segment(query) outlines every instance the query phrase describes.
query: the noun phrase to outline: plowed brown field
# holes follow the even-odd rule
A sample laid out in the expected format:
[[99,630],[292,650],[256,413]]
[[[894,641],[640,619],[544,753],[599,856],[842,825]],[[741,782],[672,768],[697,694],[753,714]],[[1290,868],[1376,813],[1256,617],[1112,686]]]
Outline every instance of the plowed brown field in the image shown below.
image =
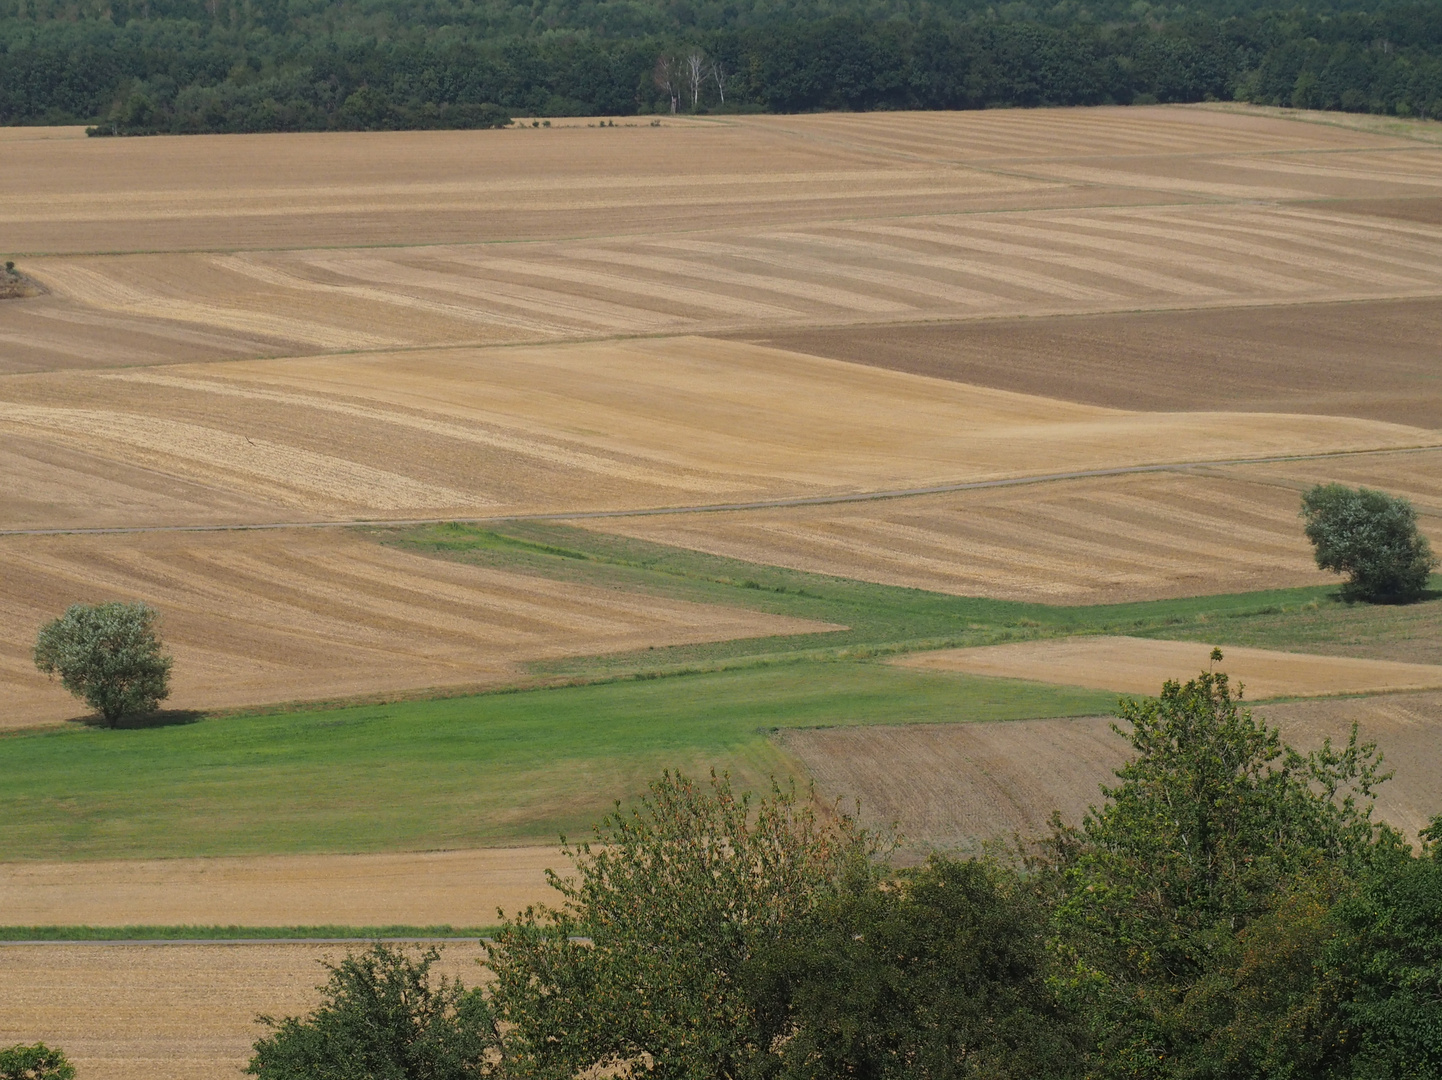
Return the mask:
[[344,530],[0,538],[0,729],[76,717],[78,706],[65,691],[35,671],[30,652],[39,626],[76,602],[135,598],[151,603],[163,612],[162,634],[176,657],[171,707],[201,709],[448,686],[490,685],[522,678],[526,660],[805,631],[821,625],[737,609],[663,600],[408,554]]
[[253,361],[147,371],[12,376],[0,382],[0,459],[12,481],[0,498],[0,520],[12,528],[33,528],[492,515],[639,508],[850,492],[1153,463],[1435,444],[1434,432],[1373,421],[1288,415],[1125,412],[965,385],[732,342],[683,338],[654,341]]
[[[336,962],[346,955],[347,947],[298,942],[272,945],[0,945],[0,1045],[39,1041],[64,1048],[83,1080],[216,1080],[239,1077],[255,1042],[266,1030],[256,1023],[256,1014],[301,1015],[320,1001],[315,988],[326,980],[320,961]],[[467,986],[480,982],[479,943],[449,943],[435,973],[460,978]]]
[[[1117,636],[1093,636],[1020,642],[976,648],[951,649],[910,654],[894,662],[902,666],[928,670],[964,672],[1139,694],[1155,694],[1166,680],[1184,681],[1209,667],[1211,646],[1194,642],[1154,640]],[[1442,666],[1286,652],[1228,646],[1223,668],[1250,699],[1358,694],[1442,688]]]
[[1442,299],[1240,308],[918,324],[906,327],[874,327],[792,331],[753,338],[771,346],[941,378],[1110,407],[1160,410],[1217,409],[1347,415],[1433,428],[1442,427],[1442,382],[1436,373],[1435,342],[1442,338]]
[[545,879],[547,868],[564,874],[570,865],[558,850],[547,846],[439,852],[186,859],[0,863],[0,907],[6,923],[15,925],[166,926],[486,926],[496,923],[498,907],[512,915],[530,904],[560,901]]
[[[822,793],[847,805],[860,798],[864,823],[883,828],[895,824],[912,847],[958,847],[986,838],[1041,834],[1054,809],[1076,824],[1088,806],[1101,802],[1098,785],[1109,782],[1129,751],[1125,740],[1111,732],[1111,717],[1089,719],[882,727],[859,727],[790,731],[780,738],[814,776]],[[1345,744],[1354,720],[1363,739],[1377,741],[1395,777],[1380,788],[1376,814],[1414,839],[1442,802],[1442,693],[1420,693],[1262,705],[1256,711],[1281,729],[1285,739],[1304,752],[1319,746],[1325,737]]]

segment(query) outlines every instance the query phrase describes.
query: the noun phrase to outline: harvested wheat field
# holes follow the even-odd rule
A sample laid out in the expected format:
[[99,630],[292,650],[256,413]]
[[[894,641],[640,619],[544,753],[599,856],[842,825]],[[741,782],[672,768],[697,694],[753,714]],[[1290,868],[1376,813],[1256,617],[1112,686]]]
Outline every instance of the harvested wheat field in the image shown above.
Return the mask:
[[[668,120],[589,129],[579,122],[536,131],[350,133],[89,140],[54,131],[6,141],[7,174],[0,178],[0,224],[49,296],[0,308],[3,371],[131,363],[142,348],[157,362],[324,351],[532,341],[642,333],[766,332],[783,327],[1419,296],[1442,293],[1442,234],[1435,225],[1373,213],[1368,206],[1434,200],[1442,190],[1442,150],[1411,138],[1236,112],[1160,107]],[[96,329],[114,327],[113,347]]]
[[733,342],[684,339],[254,361],[135,371],[10,376],[0,382],[0,459],[13,482],[0,498],[0,520],[13,529],[466,516],[628,509],[821,495],[1121,466],[1436,444],[1435,432],[1374,421],[1275,414],[1129,412],[1000,391]]
[[1185,471],[1099,478],[833,505],[718,513],[616,518],[586,522],[588,528],[802,570],[954,594],[1057,603],[1106,603],[1330,583],[1335,576],[1319,572],[1297,521],[1299,495],[1288,486],[1234,481],[1227,470],[1216,470],[1217,475],[1197,476]]
[[[895,662],[903,666],[927,670],[956,671],[1139,694],[1155,694],[1166,680],[1184,681],[1211,666],[1208,659],[1212,646],[1197,643],[1108,636],[1092,636],[1021,642],[977,648],[955,649],[911,654]],[[1227,647],[1223,667],[1235,686],[1243,686],[1249,700],[1421,690],[1442,687],[1442,666],[1296,653],[1251,648]]]
[[6,537],[0,543],[0,730],[75,717],[81,705],[35,670],[30,654],[37,629],[72,603],[134,598],[151,603],[163,612],[162,635],[177,659],[169,707],[202,709],[444,687],[493,685],[524,679],[526,660],[827,629],[820,624],[739,609],[665,600],[409,554],[345,530],[269,530],[241,533],[160,533],[107,536]]
[[861,327],[792,331],[753,338],[773,347],[991,387],[1110,407],[1145,410],[1217,409],[1357,416],[1427,428],[1442,427],[1442,379],[1438,379],[1436,342],[1442,337],[1442,298],[1336,303],[918,324],[905,327]]
[[[815,779],[822,794],[849,806],[860,800],[863,823],[876,828],[897,827],[910,849],[967,847],[982,839],[1043,834],[1054,809],[1072,824],[1101,799],[1099,785],[1115,781],[1114,770],[1127,758],[1127,742],[1111,731],[1111,717],[1077,719],[795,730],[778,736],[787,750],[798,758]],[[1328,739],[1344,744],[1355,720],[1363,740],[1377,742],[1394,777],[1380,788],[1376,814],[1413,840],[1442,804],[1442,694],[1420,693],[1268,704],[1256,711],[1281,729],[1284,739],[1305,753]]]
[[[84,1080],[196,1080],[239,1076],[255,1042],[266,1030],[255,1022],[257,1014],[302,1015],[320,1001],[316,988],[326,980],[321,961],[337,962],[346,955],[347,947],[299,942],[282,944],[94,945],[0,946],[0,1045],[39,1041],[63,1047]],[[437,971],[473,985],[480,981],[480,943],[448,943]]]
[[1154,473],[1089,478],[828,505],[587,520],[587,528],[806,571],[955,594],[1067,604],[1112,603],[1334,583],[1336,576],[1318,570],[1298,519],[1301,493],[1316,484],[1336,481],[1379,488],[1408,497],[1419,512],[1421,531],[1442,545],[1442,450],[1374,453],[1240,466],[1205,466]]
[[[822,223],[524,244],[38,258],[24,267],[70,310],[153,320],[156,328],[179,325],[216,337],[274,343],[298,352],[500,343],[637,334],[677,334],[804,326],[1147,309],[1200,308],[1437,295],[1442,289],[1442,230],[1419,225],[1404,230],[1377,218],[1341,215],[1317,208],[1245,205],[1106,208],[849,220]],[[20,337],[0,312],[0,340]]]
[[521,847],[455,851],[346,855],[306,855],[87,862],[0,862],[0,908],[11,925],[132,926],[487,926],[496,923],[498,907],[511,915],[534,903],[558,903],[561,897],[547,886],[545,870],[567,871],[569,863],[555,847]]

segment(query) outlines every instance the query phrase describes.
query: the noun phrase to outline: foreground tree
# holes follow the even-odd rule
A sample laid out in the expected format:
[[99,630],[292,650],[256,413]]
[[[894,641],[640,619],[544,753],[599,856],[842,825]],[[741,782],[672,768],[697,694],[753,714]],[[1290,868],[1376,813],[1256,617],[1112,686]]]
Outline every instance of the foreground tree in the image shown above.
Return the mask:
[[414,956],[380,942],[368,952],[331,967],[321,1006],[306,1018],[261,1019],[274,1033],[258,1041],[246,1072],[263,1080],[467,1080],[492,1075],[491,1051],[496,1036],[484,998],[455,981],[431,978],[430,969],[440,955],[434,948]]
[[1305,534],[1313,544],[1318,567],[1349,576],[1341,595],[1349,600],[1405,602],[1419,598],[1426,589],[1430,573],[1438,564],[1426,538],[1418,533],[1416,512],[1408,500],[1367,488],[1352,489],[1335,483],[1316,486],[1303,495],[1301,516],[1306,519]]
[[1082,1075],[1083,1028],[1059,1005],[1048,983],[1047,912],[1030,880],[1005,862],[933,858],[925,867],[889,879],[867,881],[818,907],[807,932],[758,957],[754,979],[773,1012],[788,1019],[784,1039],[777,1045],[778,1076],[790,1080],[828,1080],[847,1076],[889,1080],[934,1080],[957,1077],[1027,1080],[1061,1080]]
[[34,661],[41,672],[59,676],[65,689],[95,709],[109,727],[116,727],[125,716],[153,712],[168,695],[172,658],[164,653],[156,631],[157,611],[143,603],[108,602],[95,605],[73,605],[60,617],[40,629],[34,650]]
[[73,1080],[76,1074],[74,1068],[61,1050],[49,1048],[41,1042],[31,1045],[17,1045],[7,1048],[0,1048],[0,1080]]
[[811,916],[828,900],[872,876],[872,842],[846,818],[823,821],[791,791],[774,790],[758,802],[734,794],[727,779],[713,776],[708,786],[668,772],[633,811],[614,811],[596,828],[595,841],[567,849],[576,861],[576,880],[551,879],[566,899],[560,910],[531,908],[499,932],[487,962],[496,975],[492,1001],[503,1032],[507,1066],[517,1075],[566,1078],[646,1063],[646,1076],[693,1080],[766,1075],[777,1066],[772,1047],[788,1033],[786,1015],[765,1008],[751,969],[761,955],[811,931]]
[[1168,682],[1159,699],[1123,702],[1120,713],[1137,756],[1118,771],[1119,782],[1077,830],[1059,829],[1053,841],[1059,900],[1055,913],[1058,945],[1068,962],[1067,1001],[1092,1018],[1096,1075],[1119,1077],[1224,1077],[1316,1075],[1340,1049],[1341,1027],[1334,1010],[1321,1008],[1315,997],[1317,960],[1335,932],[1327,913],[1354,878],[1406,851],[1395,832],[1370,820],[1373,789],[1384,780],[1375,746],[1358,744],[1355,727],[1347,747],[1337,750],[1328,743],[1306,758],[1282,744],[1278,733],[1237,705],[1225,674],[1206,672],[1184,685]]

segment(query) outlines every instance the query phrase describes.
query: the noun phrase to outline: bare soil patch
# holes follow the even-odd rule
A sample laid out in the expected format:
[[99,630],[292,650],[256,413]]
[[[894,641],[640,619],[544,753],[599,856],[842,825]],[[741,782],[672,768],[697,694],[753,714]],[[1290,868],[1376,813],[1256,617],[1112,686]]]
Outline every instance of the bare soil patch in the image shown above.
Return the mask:
[[1408,446],[1433,440],[1431,432],[1373,421],[1270,414],[1126,412],[972,386],[733,342],[681,339],[257,361],[133,371],[11,376],[0,385],[0,459],[13,482],[0,498],[0,519],[15,528],[479,516],[687,505],[874,490],[1149,463]]
[[1435,344],[1442,336],[1442,298],[1348,303],[952,322],[901,326],[787,331],[750,338],[771,346],[928,376],[1116,408],[1171,411],[1204,409],[1348,415],[1430,428],[1442,427],[1442,380],[1435,357]]
[[117,599],[142,599],[161,610],[163,637],[176,658],[171,708],[207,709],[443,687],[485,686],[525,679],[525,661],[682,643],[814,631],[820,624],[729,608],[670,601],[409,554],[345,530],[13,537],[0,539],[0,730],[74,718],[84,707],[35,670],[30,652],[38,628],[73,603]]
[[[897,827],[912,849],[967,847],[982,839],[1043,834],[1053,809],[1075,825],[1088,807],[1101,801],[1099,784],[1114,782],[1114,771],[1130,753],[1126,741],[1111,731],[1111,717],[1058,720],[801,730],[780,735],[781,743],[810,770],[823,794],[849,805],[859,798],[863,822],[877,828]],[[1284,739],[1306,753],[1327,739],[1344,743],[1355,720],[1363,739],[1377,742],[1395,776],[1380,789],[1376,814],[1414,840],[1442,802],[1442,693],[1420,693],[1258,705],[1257,712],[1282,730]]]
[[[299,942],[283,944],[148,946],[82,945],[0,946],[0,997],[7,1005],[0,1013],[0,1045],[40,1041],[63,1048],[86,1080],[212,1080],[239,1076],[264,1028],[255,1022],[256,1014],[300,1015],[317,1005],[326,974],[319,961],[337,962],[347,954],[347,947]],[[435,973],[459,977],[469,986],[480,982],[480,944],[449,943]]]
[[[1020,642],[1001,645],[910,654],[894,662],[902,666],[928,670],[958,671],[1138,694],[1156,694],[1166,680],[1184,681],[1209,668],[1210,645],[1193,642],[1165,641],[1125,637],[1097,636]],[[1393,661],[1304,654],[1228,646],[1222,666],[1235,684],[1245,688],[1247,699],[1358,694],[1442,688],[1442,665],[1411,664]]]
[[564,873],[570,867],[557,848],[521,847],[436,852],[74,862],[0,862],[0,909],[7,924],[23,926],[276,926],[330,925],[347,926],[487,926],[496,922],[498,907],[512,915],[529,904],[559,901],[544,877],[547,868]]

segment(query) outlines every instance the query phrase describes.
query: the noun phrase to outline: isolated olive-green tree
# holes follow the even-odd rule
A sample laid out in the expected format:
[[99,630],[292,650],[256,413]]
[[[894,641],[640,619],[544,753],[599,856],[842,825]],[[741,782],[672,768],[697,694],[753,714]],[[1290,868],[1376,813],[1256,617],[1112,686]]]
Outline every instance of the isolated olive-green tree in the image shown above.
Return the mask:
[[108,726],[115,727],[126,716],[153,712],[168,695],[172,658],[164,652],[156,628],[158,612],[144,603],[109,602],[92,605],[76,604],[38,632],[33,659],[41,672],[59,677],[64,688],[96,710]]
[[1345,600],[1406,602],[1420,598],[1437,563],[1427,539],[1418,532],[1416,511],[1408,500],[1367,488],[1354,489],[1335,483],[1316,486],[1303,495],[1301,515],[1306,520],[1305,533],[1313,544],[1318,567],[1349,576],[1341,591]]
[[379,942],[368,951],[327,966],[331,977],[322,989],[322,1004],[307,1017],[259,1018],[272,1032],[257,1042],[246,1072],[263,1080],[469,1080],[494,1075],[495,1032],[483,996],[446,977],[432,978],[430,969],[440,955],[434,947],[416,954]]
[[7,1048],[0,1048],[0,1080],[72,1080],[77,1073],[62,1051],[47,1047],[43,1042],[31,1045],[17,1045]]
[[705,1080],[775,1075],[775,1048],[789,1033],[787,1013],[765,1007],[767,998],[754,983],[753,966],[762,954],[813,928],[812,913],[870,870],[873,842],[846,818],[823,819],[791,790],[774,789],[759,801],[733,792],[728,779],[713,777],[708,785],[668,772],[632,810],[618,808],[595,828],[595,842],[567,848],[577,867],[574,880],[549,875],[565,899],[560,909],[531,908],[503,926],[489,950],[488,964],[496,978],[490,989],[507,1067],[513,1075],[565,1079],[639,1067],[654,1080]]

